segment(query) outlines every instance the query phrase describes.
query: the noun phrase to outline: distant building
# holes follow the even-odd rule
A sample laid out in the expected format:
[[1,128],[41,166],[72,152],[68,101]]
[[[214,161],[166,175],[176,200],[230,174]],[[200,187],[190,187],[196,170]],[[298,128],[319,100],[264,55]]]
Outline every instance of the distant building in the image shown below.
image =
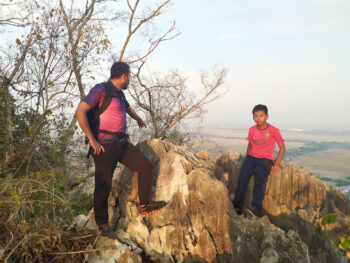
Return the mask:
[[346,193],[350,192],[350,184],[349,186],[345,186],[337,187],[337,189],[344,193]]

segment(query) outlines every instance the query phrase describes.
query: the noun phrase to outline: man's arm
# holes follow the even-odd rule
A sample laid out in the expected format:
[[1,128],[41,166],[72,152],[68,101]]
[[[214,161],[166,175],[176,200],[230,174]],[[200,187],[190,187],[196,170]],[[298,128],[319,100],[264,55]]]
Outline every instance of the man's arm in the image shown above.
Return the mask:
[[94,154],[100,154],[101,150],[105,153],[105,151],[102,145],[95,139],[91,130],[88,123],[87,114],[88,111],[91,110],[91,106],[85,102],[83,100],[78,106],[75,113],[76,119],[77,117],[78,122],[84,133],[87,137],[91,146],[94,150]]
[[129,116],[137,121],[139,128],[145,128],[147,127],[143,120],[138,116],[134,109],[130,106],[129,106],[126,111],[129,115]]
[[279,150],[277,158],[274,162],[274,165],[272,167],[272,172],[279,172],[280,170],[280,164],[283,157],[285,153],[286,149],[285,145],[284,143],[280,143],[279,145],[278,143],[279,149]]

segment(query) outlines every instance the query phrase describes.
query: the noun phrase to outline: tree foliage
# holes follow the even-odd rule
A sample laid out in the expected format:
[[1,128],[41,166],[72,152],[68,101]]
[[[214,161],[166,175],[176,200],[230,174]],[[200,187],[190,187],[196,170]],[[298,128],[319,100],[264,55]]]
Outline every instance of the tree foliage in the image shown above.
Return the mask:
[[[83,158],[73,145],[77,128],[73,110],[100,76],[110,68],[111,62],[121,60],[130,63],[134,80],[130,87],[131,104],[143,114],[149,126],[147,138],[155,138],[166,139],[182,145],[188,136],[185,121],[194,118],[202,118],[207,104],[218,98],[222,94],[219,90],[223,85],[227,69],[219,68],[201,75],[201,84],[197,94],[191,93],[184,76],[177,70],[171,70],[166,73],[144,73],[143,69],[148,59],[162,43],[173,39],[179,35],[174,21],[160,23],[160,19],[170,6],[170,0],[156,1],[125,0],[121,1],[111,0],[41,0],[18,0],[6,1],[0,0],[0,33],[11,37],[0,47],[0,206],[1,228],[0,246],[6,248],[4,253],[6,260],[18,260],[29,231],[34,238],[43,228],[66,224],[77,214],[87,212],[91,205],[91,196],[70,197],[69,191],[91,176],[88,170],[88,161],[85,168]],[[118,28],[119,40],[112,42],[107,33],[111,26]],[[76,155],[79,160],[79,170],[73,167],[72,160]]]

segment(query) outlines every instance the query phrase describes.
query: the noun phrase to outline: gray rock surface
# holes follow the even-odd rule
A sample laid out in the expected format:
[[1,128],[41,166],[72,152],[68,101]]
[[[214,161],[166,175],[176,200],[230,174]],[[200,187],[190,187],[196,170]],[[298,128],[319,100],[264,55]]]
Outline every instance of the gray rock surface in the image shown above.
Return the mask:
[[[346,202],[328,186],[311,177],[306,180],[296,180],[294,174],[304,173],[294,167],[285,166],[279,180],[281,186],[289,189],[288,191],[277,187],[278,177],[269,183],[267,197],[264,203],[270,217],[256,218],[249,219],[235,214],[232,203],[237,175],[243,158],[236,154],[220,156],[211,161],[205,153],[195,155],[165,141],[153,140],[141,142],[137,147],[154,163],[154,200],[166,200],[168,205],[156,213],[143,218],[139,215],[136,205],[138,201],[137,188],[137,174],[127,169],[117,176],[109,199],[110,209],[110,223],[115,229],[115,236],[98,244],[97,246],[107,248],[104,252],[90,255],[88,262],[110,262],[111,257],[116,262],[197,262],[322,262],[327,259],[334,260],[329,262],[341,262],[340,255],[317,224],[317,219],[310,220],[319,213],[332,210]],[[346,208],[339,207],[337,211],[341,211],[345,221],[349,214]],[[307,188],[309,193],[306,200],[300,191]],[[285,174],[290,173],[290,168],[294,171],[292,179]],[[300,233],[307,227],[306,238]],[[318,242],[323,242],[323,247],[317,250]],[[334,198],[334,201],[326,201],[321,198]],[[334,195],[329,195],[320,191],[329,191]],[[328,210],[321,205],[328,204]],[[291,187],[290,182],[298,181]],[[317,244],[312,243],[315,236]],[[305,183],[314,185],[312,186],[302,185]],[[299,212],[302,208],[307,212]],[[282,224],[276,224],[280,219]],[[299,226],[292,227],[294,223]],[[301,196],[297,197],[297,191]],[[288,180],[284,185],[284,180]],[[285,220],[280,216],[285,216]]]

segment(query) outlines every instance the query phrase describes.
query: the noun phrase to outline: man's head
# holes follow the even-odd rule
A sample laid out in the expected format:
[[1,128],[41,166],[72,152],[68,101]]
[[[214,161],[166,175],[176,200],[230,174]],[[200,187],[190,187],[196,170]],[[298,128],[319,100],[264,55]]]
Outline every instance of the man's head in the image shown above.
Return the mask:
[[130,69],[129,65],[123,62],[116,62],[112,65],[111,69],[111,73],[110,78],[114,82],[116,81],[120,86],[123,89],[127,89],[130,79]]
[[266,106],[261,104],[259,104],[254,107],[252,112],[253,114],[253,118],[257,125],[262,125],[266,122],[269,117],[268,112],[268,110]]

